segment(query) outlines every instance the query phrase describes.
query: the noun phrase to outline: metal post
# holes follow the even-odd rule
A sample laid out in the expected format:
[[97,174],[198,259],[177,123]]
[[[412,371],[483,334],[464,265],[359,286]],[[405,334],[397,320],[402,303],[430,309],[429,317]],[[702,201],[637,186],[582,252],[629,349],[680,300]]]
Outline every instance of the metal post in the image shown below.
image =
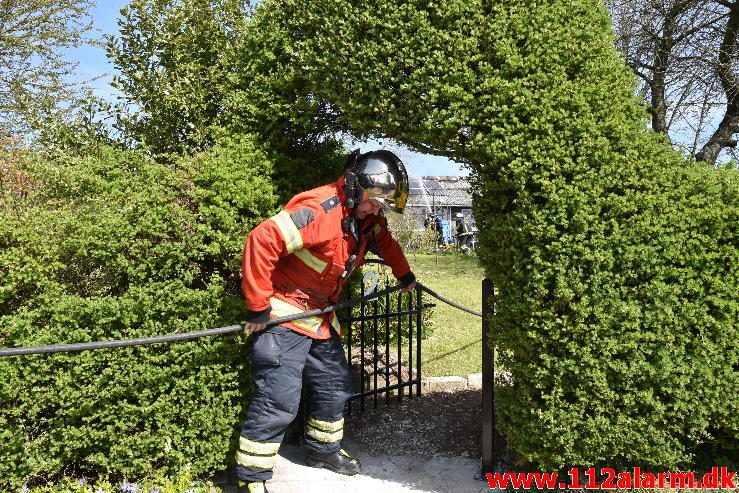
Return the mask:
[[372,322],[373,330],[373,408],[377,410],[378,404],[378,317],[377,319],[378,311],[378,304],[379,298],[375,298],[372,302],[373,310],[373,324]]
[[403,395],[403,389],[402,382],[403,384],[402,369],[402,321],[403,293],[398,291],[398,303],[397,334],[397,346],[398,374],[397,383],[400,385],[398,389],[398,401],[401,402]]
[[385,293],[385,300],[386,313],[385,320],[385,384],[386,390],[385,392],[386,404],[389,405],[390,399],[390,391],[386,389],[391,385],[390,380],[391,371],[390,370],[390,358],[389,360],[390,347],[390,297],[389,293]]
[[493,282],[489,279],[484,279],[482,283],[482,475],[494,472],[495,462],[495,417],[494,394],[494,349],[489,346],[491,327],[491,321],[493,314],[493,307],[490,301],[493,291]]
[[417,320],[417,328],[416,337],[417,347],[416,351],[417,369],[417,380],[416,395],[421,396],[421,381],[422,377],[421,370],[421,352],[422,330],[422,315],[423,307],[422,290],[416,286],[417,300],[417,312],[416,316]]
[[[362,282],[360,291],[362,300],[360,306],[360,348],[360,393],[365,391],[365,330],[366,301],[364,300],[365,292],[364,285]],[[360,402],[360,411],[365,412],[365,400],[363,395]]]
[[[352,368],[353,370],[352,357],[352,314],[353,308],[351,307],[347,310],[349,310],[349,318],[347,322],[347,326],[346,330],[347,336],[347,348],[348,362],[350,370],[350,376],[353,380]],[[347,411],[348,415],[351,415],[352,409],[352,401],[348,399],[347,404]],[[351,296],[351,290],[349,289],[345,298],[348,300]]]
[[[413,313],[408,313],[409,339],[409,349],[408,353],[409,370],[412,373],[413,363]],[[414,309],[413,304],[413,293],[409,292],[409,312],[413,310]],[[413,388],[412,383],[409,387],[409,398],[413,398]],[[410,378],[411,382],[413,381],[413,378]],[[418,374],[415,375],[418,377]]]

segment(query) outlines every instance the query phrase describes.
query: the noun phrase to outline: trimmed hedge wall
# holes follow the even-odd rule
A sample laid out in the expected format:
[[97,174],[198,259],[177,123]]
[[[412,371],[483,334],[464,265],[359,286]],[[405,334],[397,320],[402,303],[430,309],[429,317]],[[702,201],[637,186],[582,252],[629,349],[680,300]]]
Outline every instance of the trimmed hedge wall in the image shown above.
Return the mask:
[[501,365],[511,372],[514,386],[500,389],[497,400],[500,427],[512,447],[542,467],[599,464],[669,468],[736,461],[739,438],[739,350],[739,185],[736,171],[719,171],[685,161],[647,127],[645,111],[634,95],[634,79],[614,47],[607,9],[597,0],[512,1],[500,2],[477,0],[331,1],[268,0],[260,4],[256,19],[292,41],[288,52],[310,82],[305,91],[328,102],[359,135],[389,136],[419,150],[447,155],[469,166],[474,187],[474,213],[481,232],[478,253],[497,289],[493,327]]
[[[86,156],[46,155],[17,160],[12,165],[27,178],[23,193],[10,187],[3,190],[0,212],[0,347],[65,343],[149,336],[211,328],[241,321],[244,309],[239,290],[239,263],[245,234],[262,218],[274,212],[276,202],[270,179],[271,163],[250,137],[229,139],[211,151],[164,166],[154,162],[143,153],[102,148]],[[0,489],[6,490],[67,474],[137,478],[152,474],[174,473],[189,463],[194,474],[221,469],[230,463],[237,432],[250,392],[248,350],[242,335],[165,345],[0,359]]]

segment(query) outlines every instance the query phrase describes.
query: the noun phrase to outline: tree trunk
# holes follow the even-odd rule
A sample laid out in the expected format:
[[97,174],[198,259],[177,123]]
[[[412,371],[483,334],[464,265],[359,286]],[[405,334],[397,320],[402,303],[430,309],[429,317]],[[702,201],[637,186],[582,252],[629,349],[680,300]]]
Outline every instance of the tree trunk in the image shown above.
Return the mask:
[[667,107],[665,97],[666,60],[667,54],[663,60],[660,60],[660,55],[658,54],[655,61],[655,67],[651,84],[651,101],[652,127],[655,132],[661,133],[667,135],[668,131],[666,121],[666,117]]
[[726,97],[726,111],[720,124],[701,150],[696,156],[696,160],[714,164],[723,148],[735,148],[738,142],[732,136],[739,131],[739,82],[732,69],[732,61],[736,58],[735,51],[735,46],[739,29],[739,6],[736,1],[729,4],[730,12],[719,54],[719,63],[716,70]]
[[653,130],[659,133],[665,134],[669,140],[667,121],[667,104],[665,95],[666,87],[666,78],[674,43],[674,39],[677,17],[681,14],[685,7],[684,2],[677,2],[669,11],[665,13],[665,19],[663,29],[661,35],[657,41],[657,48],[655,54],[651,85],[651,102],[652,124]]

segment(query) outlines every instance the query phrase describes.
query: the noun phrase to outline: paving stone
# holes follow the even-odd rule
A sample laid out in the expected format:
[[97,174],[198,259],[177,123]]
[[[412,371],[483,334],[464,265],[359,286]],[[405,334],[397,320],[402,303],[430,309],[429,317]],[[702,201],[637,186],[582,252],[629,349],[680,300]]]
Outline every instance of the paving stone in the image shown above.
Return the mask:
[[482,373],[475,373],[473,374],[469,374],[467,378],[468,386],[468,388],[481,389],[482,387]]
[[467,379],[459,376],[442,376],[440,377],[427,377],[422,380],[422,391],[437,392],[462,390],[467,388]]

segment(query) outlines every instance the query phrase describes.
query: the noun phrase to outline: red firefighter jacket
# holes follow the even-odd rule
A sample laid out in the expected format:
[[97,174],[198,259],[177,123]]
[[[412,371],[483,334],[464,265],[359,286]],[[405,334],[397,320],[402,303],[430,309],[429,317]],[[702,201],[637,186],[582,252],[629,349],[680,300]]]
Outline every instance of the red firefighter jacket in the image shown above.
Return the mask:
[[[415,280],[401,248],[387,229],[387,221],[383,216],[369,215],[359,225],[357,238],[347,230],[343,223],[354,219],[349,217],[351,212],[345,205],[344,177],[335,182],[294,196],[281,212],[257,226],[247,237],[242,263],[242,290],[248,305],[247,322],[266,323],[269,319],[325,307],[338,301],[342,287],[352,270],[362,265],[368,248],[378,254],[391,268],[394,276],[406,287]],[[316,339],[329,339],[332,325],[338,333],[338,322],[333,312],[284,324],[291,329]]]

